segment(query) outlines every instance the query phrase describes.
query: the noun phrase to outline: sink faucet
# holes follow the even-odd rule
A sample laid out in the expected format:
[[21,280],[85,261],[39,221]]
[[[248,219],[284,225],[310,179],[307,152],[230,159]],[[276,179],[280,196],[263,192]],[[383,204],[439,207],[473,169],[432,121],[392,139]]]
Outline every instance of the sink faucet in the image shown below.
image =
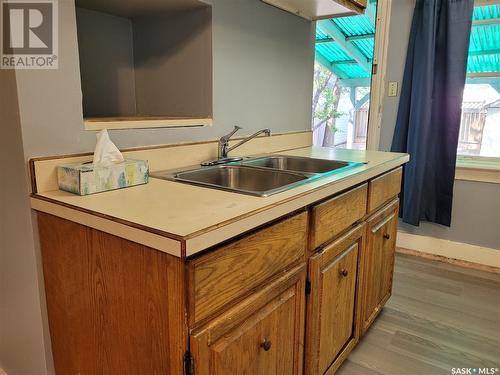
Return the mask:
[[218,150],[218,159],[224,159],[228,158],[228,153],[236,148],[240,146],[261,134],[265,134],[267,136],[271,136],[271,130],[266,128],[258,131],[255,133],[245,138],[238,143],[230,147],[229,146],[229,140],[237,131],[242,128],[236,125],[233,130],[228,134],[224,136],[219,139]]

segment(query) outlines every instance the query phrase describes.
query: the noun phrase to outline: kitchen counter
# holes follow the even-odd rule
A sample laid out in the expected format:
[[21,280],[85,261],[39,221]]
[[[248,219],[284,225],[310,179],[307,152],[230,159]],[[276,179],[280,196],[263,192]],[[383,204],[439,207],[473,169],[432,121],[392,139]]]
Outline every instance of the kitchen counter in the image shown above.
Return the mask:
[[[269,373],[297,375],[334,373],[365,334],[391,295],[402,170],[401,166],[409,159],[405,154],[308,147],[274,149],[275,153],[364,163],[357,167],[324,176],[292,189],[264,198],[152,178],[147,185],[82,197],[56,190],[56,165],[88,161],[90,154],[32,160],[33,187],[32,206],[36,210],[49,323],[56,371],[60,373],[101,373],[103,368],[109,373],[164,373],[180,375],[191,369],[197,374],[261,373],[269,367]],[[125,151],[127,159],[141,151],[140,159],[148,159],[152,172],[177,167],[169,156],[178,156],[178,148],[174,147]],[[186,151],[185,164],[199,163],[200,153]],[[188,147],[206,147],[207,154],[216,150],[214,143]]]
[[336,193],[352,187],[406,163],[410,159],[407,154],[311,147],[307,147],[278,154],[367,163],[340,173],[324,177],[298,187],[265,198],[246,195],[152,178],[147,185],[86,196],[79,196],[57,190],[35,193],[31,200],[33,209],[67,219],[168,253],[180,257],[188,257],[215,245]]

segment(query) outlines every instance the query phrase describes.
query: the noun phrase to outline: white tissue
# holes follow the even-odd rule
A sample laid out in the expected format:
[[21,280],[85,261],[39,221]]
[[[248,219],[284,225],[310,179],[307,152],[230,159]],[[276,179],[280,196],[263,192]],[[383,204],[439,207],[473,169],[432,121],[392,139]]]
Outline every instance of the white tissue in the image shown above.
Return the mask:
[[123,162],[124,160],[122,153],[118,149],[114,143],[110,139],[107,130],[103,130],[97,134],[97,142],[94,154],[93,163],[94,167],[108,167],[114,164],[118,164]]

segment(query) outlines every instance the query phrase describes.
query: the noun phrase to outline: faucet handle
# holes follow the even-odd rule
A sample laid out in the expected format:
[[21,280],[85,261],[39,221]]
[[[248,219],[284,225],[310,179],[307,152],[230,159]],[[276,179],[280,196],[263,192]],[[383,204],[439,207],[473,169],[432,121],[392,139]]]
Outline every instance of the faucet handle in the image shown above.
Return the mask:
[[228,134],[222,137],[221,139],[222,139],[226,141],[228,141],[238,130],[242,129],[242,128],[236,125],[235,125],[233,130]]

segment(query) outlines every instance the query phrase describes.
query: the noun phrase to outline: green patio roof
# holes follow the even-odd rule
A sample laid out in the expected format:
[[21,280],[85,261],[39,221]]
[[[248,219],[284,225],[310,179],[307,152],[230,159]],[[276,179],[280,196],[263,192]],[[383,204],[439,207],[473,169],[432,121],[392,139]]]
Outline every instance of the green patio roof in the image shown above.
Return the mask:
[[500,72],[500,5],[490,5],[488,6],[474,7],[473,24],[470,41],[468,64],[468,73],[479,73]]
[[[361,15],[336,18],[328,20],[318,21],[316,32],[316,56],[317,60],[331,70],[342,79],[370,78],[371,62],[373,58],[375,26],[374,26],[376,2],[371,1],[365,14]],[[467,71],[471,77],[484,75],[493,72],[500,72],[500,5],[475,6],[473,17],[473,25],[471,33],[468,63]]]

